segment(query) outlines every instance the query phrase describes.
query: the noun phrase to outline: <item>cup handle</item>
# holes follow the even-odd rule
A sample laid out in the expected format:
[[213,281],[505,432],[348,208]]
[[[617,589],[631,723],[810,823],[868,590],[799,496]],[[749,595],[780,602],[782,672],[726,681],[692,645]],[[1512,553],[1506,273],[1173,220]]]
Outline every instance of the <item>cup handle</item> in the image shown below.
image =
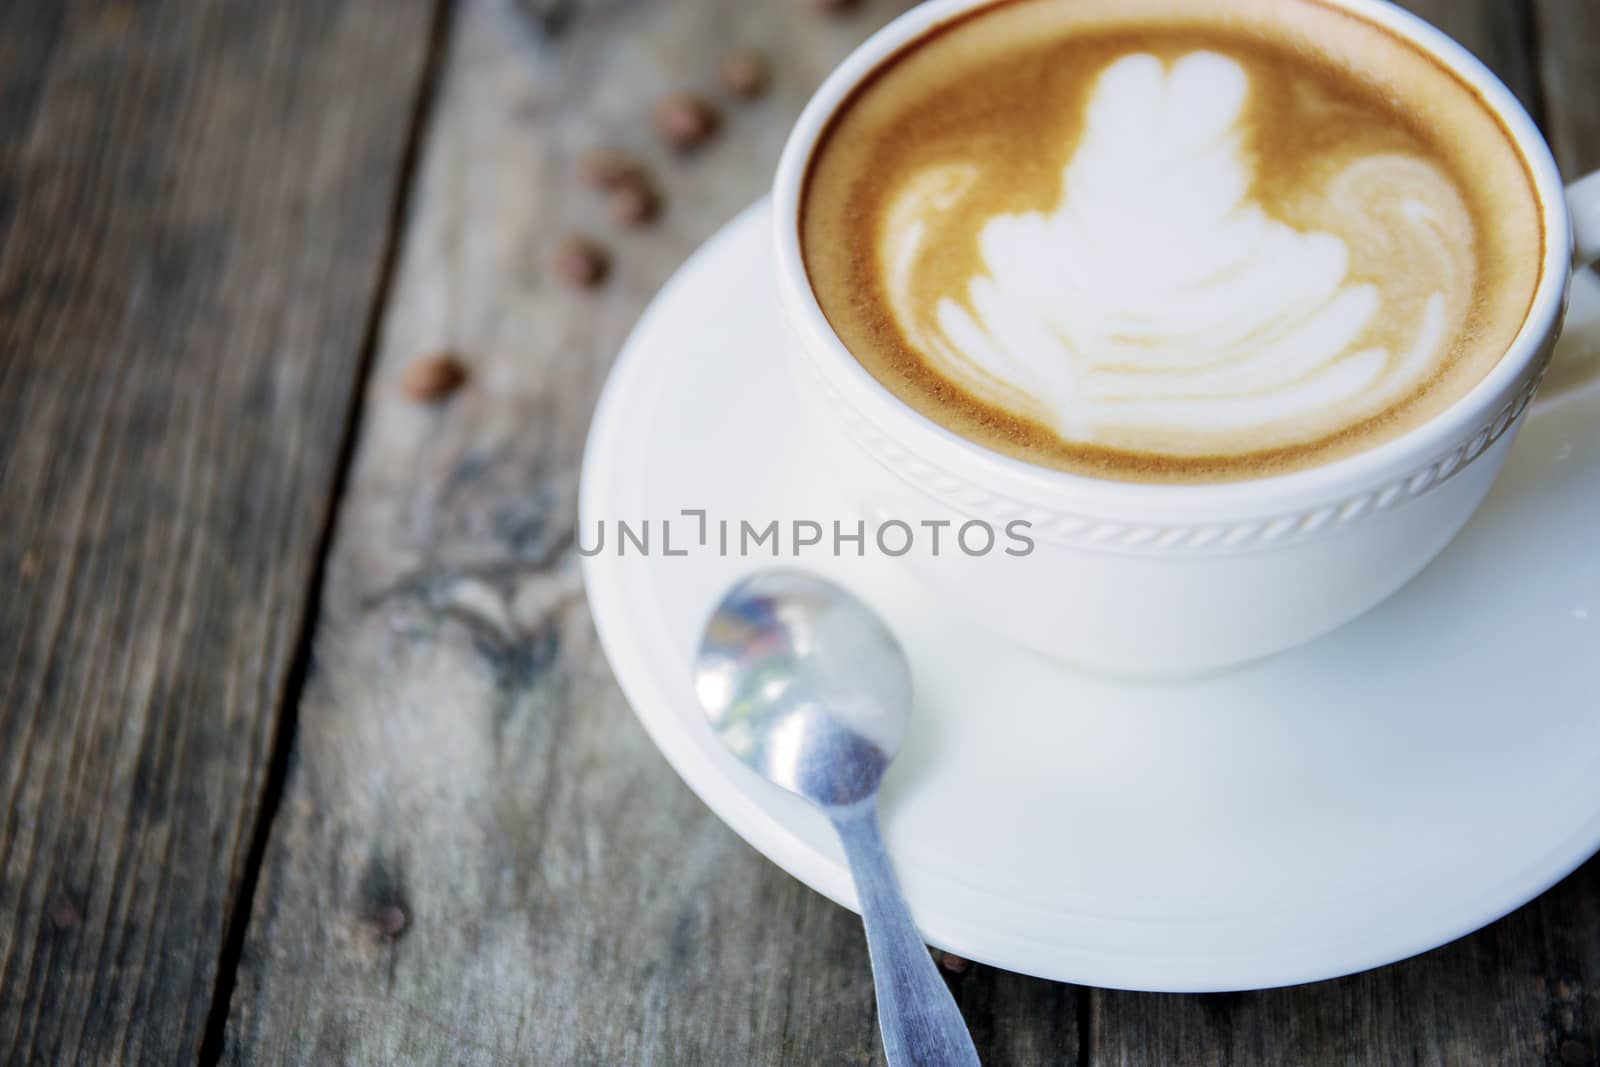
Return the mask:
[[1563,342],[1556,349],[1533,404],[1535,411],[1560,403],[1563,397],[1580,388],[1586,388],[1600,376],[1600,339],[1600,277],[1583,270],[1600,260],[1600,170],[1567,185],[1566,194],[1574,240],[1573,269]]
[[1582,269],[1600,260],[1600,170],[1568,185],[1566,192],[1575,242],[1573,265],[1575,269]]

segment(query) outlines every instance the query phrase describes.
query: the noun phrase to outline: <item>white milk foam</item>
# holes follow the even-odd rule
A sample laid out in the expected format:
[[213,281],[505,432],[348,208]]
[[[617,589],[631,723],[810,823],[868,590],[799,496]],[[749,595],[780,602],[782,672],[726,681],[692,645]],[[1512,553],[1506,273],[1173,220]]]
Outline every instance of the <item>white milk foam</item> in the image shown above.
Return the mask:
[[1096,80],[1054,211],[994,215],[977,230],[981,272],[936,301],[914,296],[930,227],[960,202],[982,163],[929,166],[905,181],[892,197],[877,251],[891,312],[906,337],[941,373],[980,399],[1045,424],[1067,441],[1125,447],[1159,442],[1164,453],[1200,456],[1284,447],[1358,423],[1408,395],[1436,371],[1468,314],[1476,268],[1471,214],[1449,176],[1425,159],[1391,152],[1350,159],[1295,200],[1280,219],[1253,198],[1255,160],[1242,125],[1252,85],[1239,61],[1211,51],[1194,51],[1167,65],[1151,55],[1131,54],[1112,62]]

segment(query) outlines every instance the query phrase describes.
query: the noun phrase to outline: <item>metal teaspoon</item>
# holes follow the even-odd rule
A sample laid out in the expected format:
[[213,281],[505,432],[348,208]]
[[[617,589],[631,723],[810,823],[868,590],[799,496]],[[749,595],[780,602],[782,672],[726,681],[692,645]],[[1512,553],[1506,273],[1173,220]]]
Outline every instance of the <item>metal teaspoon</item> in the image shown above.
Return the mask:
[[964,1022],[907,910],[880,835],[876,796],[883,775],[899,747],[910,714],[912,685],[903,651],[878,615],[846,591],[816,577],[796,572],[770,571],[742,580],[728,592],[706,625],[695,664],[696,691],[713,728],[732,753],[767,779],[817,804],[831,821],[842,842],[859,897],[867,937],[886,1057],[891,1067],[978,1067],[979,1059]]

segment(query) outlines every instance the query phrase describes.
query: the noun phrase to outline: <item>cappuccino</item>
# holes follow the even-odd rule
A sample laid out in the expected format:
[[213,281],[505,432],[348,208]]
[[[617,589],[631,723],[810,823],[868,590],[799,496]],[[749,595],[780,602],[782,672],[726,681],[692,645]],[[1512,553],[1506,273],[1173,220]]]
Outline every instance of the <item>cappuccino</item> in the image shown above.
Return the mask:
[[1469,391],[1512,343],[1539,283],[1543,227],[1531,177],[1511,138],[1469,85],[1416,46],[1354,15],[1311,0],[1003,0],[936,28],[883,63],[838,110],[812,156],[802,198],[800,229],[806,271],[824,314],[850,352],[883,385],[924,415],[972,441],[1036,464],[1098,477],[1146,481],[1223,481],[1290,472],[1371,448],[1420,424]]

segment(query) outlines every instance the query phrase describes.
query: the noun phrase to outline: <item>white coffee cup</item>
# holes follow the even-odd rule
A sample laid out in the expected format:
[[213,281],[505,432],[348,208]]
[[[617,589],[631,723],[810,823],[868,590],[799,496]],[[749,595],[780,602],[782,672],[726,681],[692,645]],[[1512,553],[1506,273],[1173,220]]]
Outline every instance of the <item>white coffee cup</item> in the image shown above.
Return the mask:
[[994,0],[932,0],[894,21],[863,44],[827,79],[803,111],[782,153],[772,195],[779,291],[790,333],[789,354],[807,398],[812,436],[828,475],[868,520],[947,524],[946,532],[975,521],[996,529],[1024,520],[1034,549],[1025,555],[967,554],[949,540],[937,557],[924,546],[904,558],[925,582],[974,620],[1045,653],[1106,671],[1137,675],[1190,673],[1259,658],[1316,637],[1369,610],[1410,580],[1452,539],[1484,498],[1503,463],[1559,333],[1573,268],[1600,259],[1600,172],[1564,189],[1549,147],[1513,94],[1470,53],[1430,24],[1381,0],[1330,0],[1423,48],[1475,88],[1513,136],[1533,176],[1545,229],[1543,275],[1522,328],[1499,363],[1468,393],[1424,425],[1369,450],[1298,472],[1255,480],[1209,484],[1154,485],[1096,479],[1029,465],[966,440],[914,411],[877,382],[847,351],[820,310],[802,262],[798,222],[803,180],[816,141],[840,103],[885,59],[937,25]]

